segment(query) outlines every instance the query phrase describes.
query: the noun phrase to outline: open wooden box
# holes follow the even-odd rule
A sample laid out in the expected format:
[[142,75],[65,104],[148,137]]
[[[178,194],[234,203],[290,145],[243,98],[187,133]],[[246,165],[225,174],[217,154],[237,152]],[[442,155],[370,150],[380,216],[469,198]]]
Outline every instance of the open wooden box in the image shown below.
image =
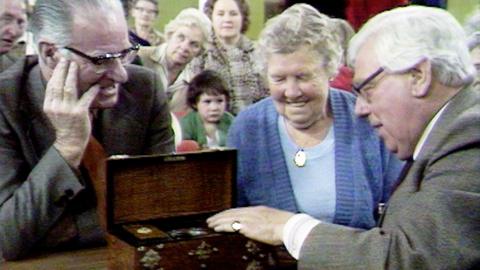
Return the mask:
[[235,200],[236,150],[222,150],[166,155],[126,157],[112,157],[107,160],[107,225],[110,261],[109,269],[267,269],[275,267],[271,247],[250,240],[236,233],[217,233],[207,227],[206,219],[215,213],[233,207]]

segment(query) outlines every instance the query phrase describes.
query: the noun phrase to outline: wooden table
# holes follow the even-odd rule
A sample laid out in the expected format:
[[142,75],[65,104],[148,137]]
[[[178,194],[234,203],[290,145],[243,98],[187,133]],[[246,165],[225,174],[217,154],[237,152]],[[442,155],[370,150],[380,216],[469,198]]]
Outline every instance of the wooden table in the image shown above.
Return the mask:
[[108,263],[108,252],[106,247],[99,247],[95,248],[55,253],[46,254],[33,257],[18,261],[4,262],[0,262],[0,270],[50,270],[54,269],[59,270],[106,270]]
[[[6,262],[0,262],[0,270],[107,270],[108,262],[108,251],[106,245],[105,247],[101,247],[79,250],[54,253],[45,254],[33,257],[27,258],[23,260]],[[297,269],[295,260],[290,257],[283,249],[277,249],[277,255],[280,263],[279,270],[292,270]]]

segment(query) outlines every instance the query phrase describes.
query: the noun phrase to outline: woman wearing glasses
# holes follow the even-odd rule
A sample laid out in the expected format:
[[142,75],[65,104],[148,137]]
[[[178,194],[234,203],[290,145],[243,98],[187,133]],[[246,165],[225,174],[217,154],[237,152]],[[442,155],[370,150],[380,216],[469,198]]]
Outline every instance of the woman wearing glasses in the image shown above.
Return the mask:
[[210,21],[205,15],[196,9],[192,8],[188,8],[183,10],[171,21],[165,26],[166,42],[160,46],[152,47],[142,47],[139,52],[142,64],[147,67],[151,68],[161,75],[163,82],[166,87],[170,100],[171,111],[176,112],[185,112],[189,109],[186,103],[186,86],[185,81],[189,81],[193,76],[184,71],[185,67],[192,59],[203,51],[210,33]]
[[[401,168],[401,163],[384,146],[367,121],[355,117],[355,97],[350,93],[329,87],[329,79],[335,76],[342,58],[342,50],[332,20],[307,4],[296,4],[268,22],[259,39],[259,53],[266,65],[266,76],[271,96],[247,108],[238,115],[230,129],[228,145],[238,149],[238,173],[237,178],[238,206],[265,205],[293,212],[303,212],[323,221],[361,228],[369,228],[375,225],[377,211],[387,199]],[[240,215],[236,220],[243,220]]]

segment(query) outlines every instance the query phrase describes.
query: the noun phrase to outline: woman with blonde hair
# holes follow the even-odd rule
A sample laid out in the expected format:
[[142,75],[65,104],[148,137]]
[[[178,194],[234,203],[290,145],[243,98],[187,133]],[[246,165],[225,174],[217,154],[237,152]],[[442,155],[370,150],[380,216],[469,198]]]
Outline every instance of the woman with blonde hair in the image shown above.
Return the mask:
[[142,47],[139,52],[140,59],[143,65],[154,70],[160,74],[170,100],[170,107],[173,112],[180,112],[188,110],[185,97],[186,89],[185,81],[189,81],[193,76],[189,75],[185,70],[185,66],[205,49],[208,37],[210,36],[210,21],[203,13],[193,8],[188,8],[183,10],[172,20],[165,26],[165,30],[166,42],[160,46],[150,47]]

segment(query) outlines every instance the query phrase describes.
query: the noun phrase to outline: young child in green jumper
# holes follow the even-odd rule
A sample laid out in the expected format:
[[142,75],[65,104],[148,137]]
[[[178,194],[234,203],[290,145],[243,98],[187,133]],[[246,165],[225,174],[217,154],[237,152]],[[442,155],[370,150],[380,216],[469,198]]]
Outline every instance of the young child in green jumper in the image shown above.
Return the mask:
[[209,148],[222,147],[226,145],[226,139],[229,128],[233,120],[233,115],[226,111],[229,100],[229,93],[225,83],[219,75],[215,71],[205,70],[194,77],[189,84],[187,94],[187,103],[193,110],[181,119],[181,123],[183,134],[183,140],[195,140],[203,148]]

